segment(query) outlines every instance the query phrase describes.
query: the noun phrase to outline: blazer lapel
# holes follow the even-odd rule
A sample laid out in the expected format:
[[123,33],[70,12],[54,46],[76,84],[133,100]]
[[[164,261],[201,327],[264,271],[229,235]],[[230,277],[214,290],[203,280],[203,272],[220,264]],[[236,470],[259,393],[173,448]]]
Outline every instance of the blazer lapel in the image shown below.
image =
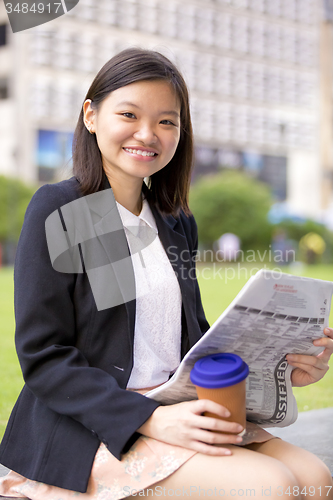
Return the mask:
[[105,305],[98,309],[106,309],[116,305],[125,304],[127,312],[130,337],[132,341],[134,336],[135,314],[135,280],[133,267],[129,249],[125,233],[116,203],[112,189],[110,188],[94,194],[93,203],[89,203],[90,212],[93,222],[96,238],[100,246],[98,250],[97,245],[89,254],[94,255],[103,248],[107,263],[105,265],[87,271],[88,277],[92,287],[98,295],[100,302]]

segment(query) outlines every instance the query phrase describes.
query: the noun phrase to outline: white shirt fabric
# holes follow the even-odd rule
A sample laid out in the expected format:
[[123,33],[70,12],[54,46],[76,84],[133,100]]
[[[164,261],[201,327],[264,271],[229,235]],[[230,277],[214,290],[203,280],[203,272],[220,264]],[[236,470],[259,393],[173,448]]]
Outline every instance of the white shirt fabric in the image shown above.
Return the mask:
[[[178,281],[168,257],[158,236],[158,231],[154,217],[146,199],[143,199],[143,207],[138,217],[117,202],[118,209],[125,231],[131,254],[135,277],[136,295],[136,307],[134,341],[134,363],[130,378],[127,385],[127,389],[139,389],[155,386],[168,380],[171,373],[175,371],[179,365],[181,352],[181,309],[182,299]],[[138,252],[137,239],[140,235],[140,228],[149,233],[152,242]]]

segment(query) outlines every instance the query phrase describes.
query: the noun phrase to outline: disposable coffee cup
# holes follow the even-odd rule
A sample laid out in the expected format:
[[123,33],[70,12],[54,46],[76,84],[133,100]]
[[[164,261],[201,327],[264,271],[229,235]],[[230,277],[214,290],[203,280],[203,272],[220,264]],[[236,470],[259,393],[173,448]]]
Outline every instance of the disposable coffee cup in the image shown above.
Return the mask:
[[246,427],[246,378],[249,373],[249,368],[239,355],[228,353],[218,353],[203,357],[196,362],[190,374],[190,378],[192,382],[196,387],[198,398],[211,400],[222,405],[230,411],[230,417],[221,417],[215,414],[205,411],[205,415],[241,424],[244,429],[239,435],[244,435]]

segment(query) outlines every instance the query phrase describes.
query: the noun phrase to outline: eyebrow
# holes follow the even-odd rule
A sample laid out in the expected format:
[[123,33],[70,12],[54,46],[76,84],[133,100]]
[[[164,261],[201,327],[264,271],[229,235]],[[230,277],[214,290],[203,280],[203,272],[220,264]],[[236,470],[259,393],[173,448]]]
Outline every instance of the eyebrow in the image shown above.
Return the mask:
[[[123,101],[117,104],[119,105],[116,106],[129,106],[134,107],[138,109],[140,109],[141,108],[137,105],[131,102],[127,101]],[[171,110],[173,111],[163,111],[159,114],[163,114],[172,115],[178,118],[180,118],[180,114],[178,112]]]

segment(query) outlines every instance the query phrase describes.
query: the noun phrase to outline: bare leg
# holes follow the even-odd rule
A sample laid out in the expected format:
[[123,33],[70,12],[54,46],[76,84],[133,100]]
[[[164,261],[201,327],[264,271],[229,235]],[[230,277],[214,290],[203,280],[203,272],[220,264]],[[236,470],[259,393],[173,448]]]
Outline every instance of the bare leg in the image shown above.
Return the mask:
[[[303,449],[286,442],[280,439],[274,439],[263,443],[254,443],[247,446],[246,448],[276,459],[283,463],[292,472],[298,483],[302,494],[302,498],[311,498],[315,500],[333,499],[333,486],[331,474],[327,466],[317,457],[311,453]],[[291,494],[290,499],[293,498]]]
[[[297,494],[291,496],[286,493],[289,486],[292,492],[299,487],[297,480],[293,474],[284,463],[272,457],[244,448],[228,445],[233,452],[232,456],[219,457],[206,455],[198,453],[171,475],[163,480],[142,491],[142,496],[154,496],[164,498],[179,496],[183,498],[187,496],[195,500],[210,496],[214,498],[232,497],[236,499],[243,497],[254,497],[263,499],[268,496],[272,500],[293,500],[301,497]],[[139,495],[130,498],[138,498]]]

